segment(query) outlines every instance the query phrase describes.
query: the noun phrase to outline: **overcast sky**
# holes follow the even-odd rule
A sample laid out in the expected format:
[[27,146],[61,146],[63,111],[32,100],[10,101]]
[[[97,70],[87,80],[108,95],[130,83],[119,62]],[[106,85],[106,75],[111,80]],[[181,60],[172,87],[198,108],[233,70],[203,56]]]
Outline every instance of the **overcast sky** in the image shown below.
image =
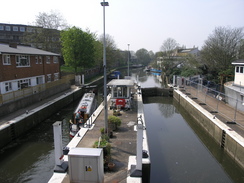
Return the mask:
[[[135,51],[143,48],[155,52],[159,51],[163,41],[169,38],[175,39],[180,45],[184,45],[189,48],[194,46],[201,49],[205,41],[217,26],[230,26],[231,28],[244,27],[244,0],[108,0],[109,6],[105,8],[106,16],[106,34],[112,36],[118,48],[122,50],[127,50],[130,43],[129,49]],[[100,36],[103,32],[103,9],[100,3],[103,0],[71,0],[67,1],[57,0],[43,0],[39,1],[27,0],[2,0],[0,6],[1,6],[0,15],[0,23],[23,24],[33,24],[37,15],[41,12],[51,13],[51,9],[60,13],[69,25],[76,26],[85,30],[89,28],[91,32],[95,32]]]

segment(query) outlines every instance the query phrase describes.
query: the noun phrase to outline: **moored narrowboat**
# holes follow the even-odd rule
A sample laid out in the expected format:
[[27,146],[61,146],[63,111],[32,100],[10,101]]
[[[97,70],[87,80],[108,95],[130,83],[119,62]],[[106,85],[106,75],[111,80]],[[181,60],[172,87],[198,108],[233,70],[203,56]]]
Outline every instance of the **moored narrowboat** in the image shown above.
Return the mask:
[[85,93],[79,103],[73,114],[72,119],[73,120],[70,120],[71,125],[70,126],[70,137],[74,137],[77,132],[78,132],[80,128],[84,126],[84,125],[93,113],[97,107],[97,102],[95,97],[95,93],[89,92],[90,93]]

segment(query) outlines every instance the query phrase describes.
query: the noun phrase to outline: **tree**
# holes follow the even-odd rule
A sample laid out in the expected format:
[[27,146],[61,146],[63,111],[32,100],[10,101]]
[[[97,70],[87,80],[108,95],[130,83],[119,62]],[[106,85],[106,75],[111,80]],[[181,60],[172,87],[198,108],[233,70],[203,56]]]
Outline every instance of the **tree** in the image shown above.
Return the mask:
[[28,31],[25,32],[23,42],[26,44],[30,44],[35,47],[38,48],[49,51],[57,53],[61,53],[60,31],[60,30],[66,28],[67,26],[66,22],[63,18],[60,13],[51,11],[52,12],[48,13],[43,12],[36,16],[36,19],[34,23],[35,26],[30,26],[28,27]]
[[215,75],[221,77],[221,84],[223,84],[223,79],[222,75],[228,71],[233,70],[231,62],[238,58],[238,56],[241,40],[244,37],[243,28],[233,28],[233,29],[229,27],[217,27],[204,43],[201,53],[202,62],[208,67],[210,73],[211,71],[212,75]]
[[42,12],[38,12],[40,13],[36,16],[36,20],[35,25],[44,28],[51,29],[62,30],[68,28],[66,21],[59,12],[55,11],[51,11],[50,13]]
[[161,47],[161,52],[158,52],[157,55],[161,57],[163,57],[162,68],[162,75],[161,73],[162,81],[166,84],[168,84],[171,76],[174,73],[176,73],[175,70],[176,69],[178,64],[179,64],[177,60],[177,62],[173,62],[172,57],[174,52],[179,45],[176,41],[175,39],[171,38],[167,38],[163,43]]
[[[116,45],[113,37],[108,34],[105,35],[106,52],[106,60],[107,68],[111,67],[115,67],[118,66],[118,62],[117,64],[114,59],[116,52]],[[99,40],[102,44],[103,46],[103,35],[101,35],[99,39]]]
[[147,65],[151,62],[151,58],[149,52],[144,48],[142,48],[136,51],[136,53],[137,59],[140,64]]
[[166,39],[163,43],[161,47],[161,49],[168,58],[170,59],[174,51],[179,45],[173,38],[170,38]]
[[239,60],[240,59],[244,59],[244,40],[243,38],[240,42],[240,45],[238,55]]
[[76,74],[77,72],[77,68],[80,67],[84,68],[88,68],[94,65],[95,48],[94,43],[95,45],[95,41],[93,36],[91,33],[82,31],[82,30],[76,27],[73,27],[61,32],[62,50],[63,56],[66,64],[72,67],[74,67],[75,71]]

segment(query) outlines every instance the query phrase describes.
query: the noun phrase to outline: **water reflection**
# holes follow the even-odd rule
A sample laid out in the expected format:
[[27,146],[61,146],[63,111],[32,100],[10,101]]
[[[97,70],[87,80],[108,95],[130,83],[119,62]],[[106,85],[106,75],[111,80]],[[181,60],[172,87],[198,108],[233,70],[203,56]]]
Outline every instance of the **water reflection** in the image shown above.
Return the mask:
[[14,143],[2,150],[0,155],[5,158],[0,158],[0,183],[20,183],[25,182],[32,183],[41,182],[45,183],[49,180],[53,173],[54,163],[54,146],[53,131],[52,124],[57,121],[62,121],[63,139],[63,145],[65,146],[69,141],[69,132],[68,121],[75,106],[75,103],[74,103],[61,110],[58,114],[53,115],[51,118],[44,121],[27,133],[24,137],[20,138]]
[[[167,98],[153,97],[155,98],[150,99],[144,104],[145,120],[146,120],[148,137],[151,159],[152,164],[151,167],[151,182],[222,182],[233,182],[224,171],[201,141],[180,114],[175,112],[176,108],[173,104],[173,99]],[[150,102],[158,101],[155,103],[150,103]],[[168,101],[165,104],[164,101]]]
[[[172,182],[231,182],[231,178],[235,182],[244,182],[243,173],[235,164],[231,158],[225,154],[203,130],[194,121],[185,110],[178,105],[172,98],[168,98],[152,97],[154,98],[143,98],[150,152],[152,164],[151,183]],[[69,141],[69,120],[79,101],[76,102],[59,111],[59,115],[55,114],[49,119],[41,123],[24,137],[20,139],[6,149],[2,149],[0,153],[1,157],[0,162],[0,183],[19,183],[24,182],[33,183],[37,182],[44,183],[48,182],[53,173],[54,164],[53,137],[53,131],[52,124],[56,121],[62,121],[63,141],[64,147]],[[142,87],[162,87],[156,76],[150,75],[146,76],[142,69],[131,71],[133,80],[138,79]],[[98,96],[98,101],[101,102],[103,90],[102,87],[99,87]],[[101,86],[104,83],[100,82]],[[226,175],[225,171],[229,172]]]

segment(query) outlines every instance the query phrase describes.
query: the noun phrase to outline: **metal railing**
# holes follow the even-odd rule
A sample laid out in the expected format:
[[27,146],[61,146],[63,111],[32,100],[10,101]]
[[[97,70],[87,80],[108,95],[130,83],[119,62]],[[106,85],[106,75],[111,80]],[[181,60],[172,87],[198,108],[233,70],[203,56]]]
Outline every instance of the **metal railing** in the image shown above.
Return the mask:
[[[191,96],[192,99],[196,99],[198,100],[200,105],[205,105],[209,108],[211,113],[217,113],[224,117],[224,118],[228,120],[225,122],[230,123],[237,123],[241,126],[244,127],[244,126],[239,123],[244,123],[243,114],[244,116],[243,107],[243,102],[232,96],[228,96],[224,93],[222,93],[218,91],[212,87],[205,86],[200,83],[202,82],[197,82],[189,80],[184,78],[182,81],[181,85],[184,89],[186,94],[187,95]],[[230,105],[228,101],[232,101],[232,105]]]

